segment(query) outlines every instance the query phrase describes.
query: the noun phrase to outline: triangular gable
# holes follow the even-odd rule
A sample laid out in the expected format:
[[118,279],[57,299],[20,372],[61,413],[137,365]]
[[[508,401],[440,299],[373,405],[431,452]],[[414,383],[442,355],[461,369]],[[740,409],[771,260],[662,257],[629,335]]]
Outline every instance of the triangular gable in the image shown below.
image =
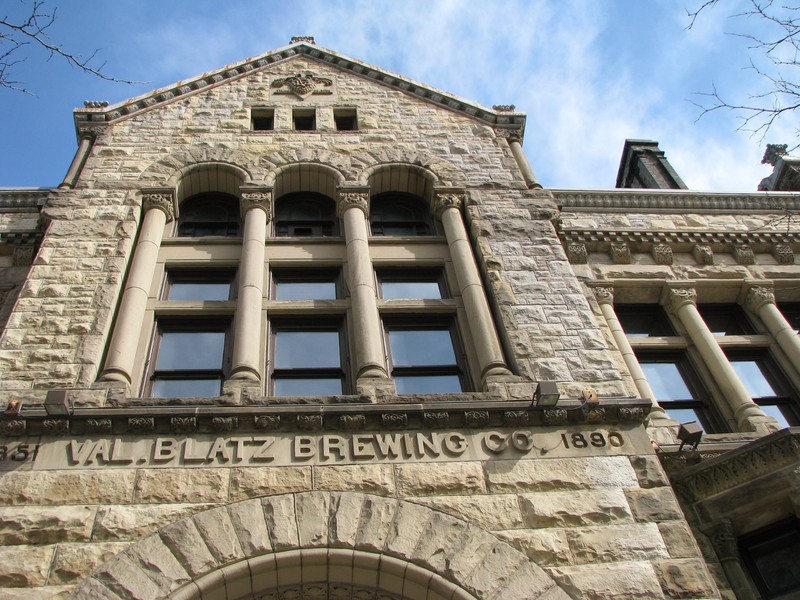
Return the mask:
[[273,64],[299,56],[304,56],[372,80],[495,127],[517,130],[521,136],[524,132],[526,114],[516,112],[513,105],[489,108],[363,62],[347,57],[314,44],[312,37],[292,38],[291,44],[255,57],[244,60],[112,105],[102,102],[85,102],[84,107],[73,110],[77,132],[91,125],[110,124],[170,102],[250,75]]

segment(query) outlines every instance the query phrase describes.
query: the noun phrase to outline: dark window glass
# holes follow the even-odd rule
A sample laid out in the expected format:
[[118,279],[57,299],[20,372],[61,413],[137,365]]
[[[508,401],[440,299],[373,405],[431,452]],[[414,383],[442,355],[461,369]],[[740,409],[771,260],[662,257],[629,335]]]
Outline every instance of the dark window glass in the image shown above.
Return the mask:
[[780,373],[777,367],[767,355],[754,357],[738,355],[734,353],[729,359],[738,376],[748,393],[764,412],[773,417],[784,427],[799,423],[794,404],[790,393],[788,384]]
[[796,303],[781,303],[777,306],[789,324],[794,330],[796,333],[800,332],[800,304]]
[[409,236],[428,235],[433,232],[430,220],[430,212],[425,202],[421,199],[410,194],[392,193],[386,193],[372,197],[370,205],[370,218],[372,235],[399,236]]
[[335,201],[321,194],[311,193],[292,193],[284,196],[277,201],[275,225],[277,236],[305,237],[338,236]]
[[754,334],[755,332],[743,310],[739,305],[721,304],[700,304],[697,308],[706,324],[710,330],[715,336],[738,335],[745,335]]
[[300,131],[312,131],[316,129],[315,111],[311,110],[302,109],[293,111],[293,121],[294,129]]
[[673,336],[676,334],[661,306],[657,305],[615,305],[614,309],[625,334],[630,337]]
[[323,272],[317,273],[306,271],[289,273],[273,272],[273,279],[274,288],[273,295],[274,299],[285,301],[310,300],[335,300],[338,296],[337,284],[338,274],[334,272]]
[[697,378],[684,356],[650,356],[639,358],[640,365],[655,396],[655,400],[666,412],[670,418],[681,423],[696,421],[708,433],[719,429],[714,418],[704,401],[704,393]]
[[800,592],[800,522],[795,517],[739,538],[739,549],[746,566],[761,595],[766,599],[797,597],[792,592]]
[[390,272],[380,273],[378,277],[380,285],[381,298],[389,300],[396,299],[440,299],[445,297],[444,288],[444,282],[440,271],[423,272],[415,271],[405,271],[403,272]]
[[296,322],[273,325],[273,359],[272,380],[273,396],[289,396],[338,395],[344,393],[345,379],[342,367],[342,336],[339,324],[312,326],[302,325]]
[[232,283],[232,273],[220,273],[192,271],[169,271],[167,279],[167,285],[165,289],[164,299],[174,301],[228,301],[231,297]]
[[271,109],[253,109],[252,114],[252,126],[253,130],[274,130],[274,111]]
[[357,129],[357,122],[355,109],[334,109],[334,118],[336,129],[339,131],[349,131]]
[[454,333],[450,325],[433,325],[423,326],[411,324],[389,324],[387,328],[388,344],[391,356],[392,376],[395,381],[398,393],[456,393],[464,390],[464,374],[457,357]]
[[180,324],[160,326],[154,348],[155,364],[151,377],[151,396],[156,397],[174,397],[215,396],[220,394],[224,373],[227,328],[223,325],[216,327],[195,327]]
[[178,228],[178,234],[182,237],[223,236],[238,236],[240,231],[240,208],[238,198],[229,194],[215,193],[196,195],[184,201],[180,206]]

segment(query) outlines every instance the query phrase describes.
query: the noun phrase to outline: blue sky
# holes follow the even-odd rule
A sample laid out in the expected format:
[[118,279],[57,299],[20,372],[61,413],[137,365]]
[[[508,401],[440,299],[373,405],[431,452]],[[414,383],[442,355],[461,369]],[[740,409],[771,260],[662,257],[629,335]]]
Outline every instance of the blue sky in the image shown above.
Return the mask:
[[[766,142],[793,144],[799,124],[796,116],[776,125],[766,139],[737,131],[736,115],[719,112],[696,121],[700,110],[691,103],[715,84],[721,93],[739,98],[758,91],[748,70],[747,40],[729,34],[743,27],[726,16],[745,0],[726,0],[687,31],[686,10],[696,7],[701,0],[306,0],[302,2],[226,0],[119,0],[101,3],[78,0],[47,0],[46,8],[58,7],[57,20],[49,31],[51,38],[72,52],[88,55],[97,49],[108,74],[145,83],[130,86],[101,81],[33,50],[15,73],[36,96],[0,89],[0,186],[51,186],[60,183],[77,147],[71,113],[86,100],[107,100],[114,103],[287,44],[293,35],[313,35],[319,45],[488,106],[513,103],[528,115],[524,148],[540,180],[548,188],[613,188],[625,138],[656,139],[690,189],[751,192],[771,168],[760,164]],[[30,0],[5,0],[3,9],[13,14],[23,12]]]

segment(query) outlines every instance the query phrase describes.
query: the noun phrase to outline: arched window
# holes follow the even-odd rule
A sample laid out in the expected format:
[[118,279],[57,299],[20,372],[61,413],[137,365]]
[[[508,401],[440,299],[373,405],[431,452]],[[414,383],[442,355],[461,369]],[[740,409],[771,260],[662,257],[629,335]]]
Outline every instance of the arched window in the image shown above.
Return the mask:
[[300,192],[286,195],[277,200],[276,205],[275,232],[277,236],[306,237],[326,237],[338,235],[335,202],[330,198],[322,194],[309,192]]
[[430,219],[430,212],[425,202],[421,199],[413,195],[401,193],[382,193],[371,198],[370,215],[371,230],[373,235],[394,236],[410,236],[429,235],[434,232]]
[[178,235],[182,237],[225,236],[239,236],[241,224],[239,200],[233,195],[222,193],[204,193],[190,197],[181,204],[178,228]]

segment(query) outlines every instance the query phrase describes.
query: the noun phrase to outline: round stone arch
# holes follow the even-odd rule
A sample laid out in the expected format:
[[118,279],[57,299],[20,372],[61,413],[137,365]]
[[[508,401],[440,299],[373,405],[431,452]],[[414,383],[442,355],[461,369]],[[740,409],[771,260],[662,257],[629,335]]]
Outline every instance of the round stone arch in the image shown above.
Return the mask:
[[265,180],[265,186],[273,188],[273,195],[276,200],[287,194],[295,192],[315,192],[324,194],[335,201],[337,196],[337,189],[345,180],[344,174],[338,169],[325,163],[311,162],[298,162],[287,164],[276,168],[268,174]]
[[142,171],[139,177],[143,187],[175,187],[185,173],[198,165],[207,164],[219,164],[241,173],[245,183],[257,181],[257,168],[252,154],[220,147],[201,147],[183,151],[171,152],[165,156],[155,161]]
[[373,600],[461,600],[502,598],[506,600],[569,600],[569,596],[532,560],[492,534],[467,522],[412,502],[354,492],[306,492],[249,499],[204,511],[171,524],[138,541],[100,567],[74,590],[72,598],[171,598],[177,600],[221,599],[244,600],[280,598],[279,593],[302,590],[305,598],[336,598],[335,591],[350,592],[346,597]]
[[462,170],[456,165],[436,156],[420,152],[415,152],[400,148],[388,147],[365,153],[361,153],[353,156],[353,163],[365,165],[357,174],[355,180],[358,184],[366,186],[376,170],[393,165],[403,165],[410,167],[422,168],[435,179],[436,185],[451,186],[463,185],[464,176]]
[[352,181],[356,171],[350,156],[345,153],[339,153],[317,148],[297,147],[283,147],[278,151],[262,155],[259,160],[258,167],[259,172],[263,174],[263,179],[268,183],[274,179],[274,174],[281,172],[281,170],[296,164],[315,164],[332,169],[340,173],[345,181]]

